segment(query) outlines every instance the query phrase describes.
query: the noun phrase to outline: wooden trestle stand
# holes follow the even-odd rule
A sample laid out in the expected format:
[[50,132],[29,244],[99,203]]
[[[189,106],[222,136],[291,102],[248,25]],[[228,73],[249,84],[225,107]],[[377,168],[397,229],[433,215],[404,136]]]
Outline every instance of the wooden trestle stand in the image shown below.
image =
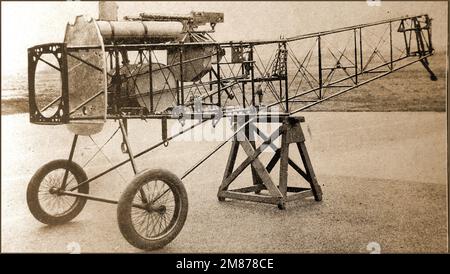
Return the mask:
[[[322,198],[322,192],[317,180],[306,148],[304,135],[300,123],[305,121],[303,117],[294,117],[284,117],[280,119],[281,126],[273,133],[268,137],[255,126],[248,126],[238,132],[232,142],[231,148],[222,182],[217,193],[219,201],[223,201],[227,198],[273,204],[277,204],[279,209],[285,209],[285,203],[312,196],[319,202]],[[252,169],[253,185],[246,187],[235,189],[228,189],[233,182],[250,164]],[[288,186],[288,169],[289,165],[309,183],[310,188]],[[293,160],[289,158],[289,145],[295,143],[302,159],[304,170],[301,169]],[[268,147],[271,147],[276,153],[265,167],[259,158],[260,154]],[[280,161],[279,186],[275,184],[270,174],[278,161]],[[239,148],[241,146],[248,157],[235,169],[234,168]],[[264,140],[260,146],[256,148],[254,139],[250,138],[256,133]],[[273,142],[281,136],[281,145],[279,149]],[[236,129],[242,121],[235,121],[234,125]],[[262,190],[267,190],[263,195]]]

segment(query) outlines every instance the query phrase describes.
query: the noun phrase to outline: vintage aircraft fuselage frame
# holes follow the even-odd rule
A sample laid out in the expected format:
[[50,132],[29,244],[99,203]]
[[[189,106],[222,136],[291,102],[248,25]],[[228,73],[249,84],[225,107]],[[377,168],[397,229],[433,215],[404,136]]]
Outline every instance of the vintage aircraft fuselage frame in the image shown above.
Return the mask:
[[[284,202],[291,201],[286,192],[296,192],[295,198],[302,197],[305,190],[317,200],[321,200],[321,192],[314,174],[304,143],[305,139],[299,125],[304,119],[294,115],[312,107],[420,61],[434,81],[436,77],[429,67],[428,58],[435,53],[431,41],[431,20],[426,14],[399,18],[275,40],[258,41],[222,42],[212,41],[153,43],[140,39],[134,41],[111,37],[103,41],[103,45],[68,46],[65,42],[40,45],[28,49],[28,62],[30,122],[50,125],[88,123],[103,123],[110,119],[118,122],[124,141],[123,152],[128,154],[129,158],[82,182],[76,187],[60,190],[60,194],[115,204],[119,201],[76,192],[81,187],[130,162],[135,173],[139,172],[135,159],[163,145],[167,145],[169,141],[208,121],[224,117],[233,117],[234,121],[234,133],[191,167],[181,176],[182,180],[231,140],[233,144],[223,181],[218,193],[219,199],[230,198],[239,198],[275,204],[284,209]],[[99,90],[78,105],[70,107],[68,57],[96,72],[104,73],[107,90]],[[160,119],[162,123],[162,141],[136,154],[132,152],[127,136],[127,119]],[[61,73],[61,95],[39,110],[36,102],[35,81],[36,67],[40,60]],[[252,134],[260,135],[264,144],[257,148],[254,139],[250,140],[250,124],[257,122],[282,123],[272,137],[282,136],[282,146],[278,149],[273,143],[274,139],[266,136],[256,128]],[[251,163],[254,186],[242,189],[236,192],[228,191],[228,185]],[[288,164],[310,183],[312,189],[298,189],[286,186]],[[204,59],[212,60],[208,72],[195,80],[183,78],[187,70],[195,70],[194,62]],[[172,136],[167,136],[167,119],[192,119],[198,121]],[[105,115],[90,115],[86,107],[100,96],[105,96],[107,101]],[[154,71],[170,70],[177,80],[166,78],[162,89],[154,91]],[[288,156],[289,143],[297,143],[305,169],[301,170]],[[103,68],[82,57],[82,52],[100,50],[104,57]],[[263,167],[257,158],[266,147],[270,147],[276,152],[268,166]],[[279,159],[281,165],[279,190],[272,182],[268,174]],[[238,149],[241,145],[249,157],[234,172],[233,168]],[[185,54],[199,48],[212,48],[210,54],[187,59]],[[157,51],[176,53],[171,61],[160,62],[157,57]],[[137,77],[148,77],[149,88],[142,93],[136,82]],[[247,192],[257,192],[265,188],[271,192],[272,197],[250,196]],[[58,66],[41,58],[44,53],[56,56]],[[75,133],[68,161],[72,161],[78,137]],[[44,117],[42,111],[56,106],[56,112],[51,116]],[[344,39],[331,39],[337,35],[343,35],[347,42],[344,46],[338,44]],[[159,102],[164,94],[171,96],[162,107]],[[249,108],[257,111],[251,115],[240,112]],[[373,28],[377,28],[383,33],[375,36]],[[243,135],[244,140],[236,141],[237,135]],[[144,66],[148,66],[144,73],[138,74]],[[195,36],[197,32],[192,31],[186,34]],[[208,35],[207,31],[199,34]]]
[[[121,41],[112,39],[105,41],[104,50],[107,57],[108,107],[106,115],[91,116],[85,115],[72,116],[104,92],[100,90],[94,95],[72,109],[68,109],[67,58],[74,58],[97,71],[102,71],[107,68],[98,67],[77,56],[76,53],[94,49],[101,49],[101,46],[67,46],[61,43],[39,45],[29,49],[30,119],[32,123],[47,124],[63,124],[79,120],[134,119],[153,119],[172,118],[179,119],[181,114],[172,112],[175,106],[192,107],[195,99],[200,99],[204,105],[215,105],[225,112],[229,108],[263,107],[269,110],[276,107],[283,112],[293,114],[304,110],[417,62],[421,62],[430,74],[433,81],[437,78],[428,66],[428,59],[434,51],[431,41],[431,19],[426,15],[419,15],[360,25],[277,40],[234,42],[157,43],[126,44]],[[173,102],[170,108],[158,110],[152,83],[152,73],[147,73],[150,85],[147,92],[143,95],[136,91],[134,96],[150,96],[150,106],[128,106],[121,93],[124,76],[120,70],[129,54],[135,53],[136,57],[135,65],[159,63],[154,57],[154,51],[178,51],[180,59],[163,67],[181,71],[181,78],[176,82],[176,86],[168,87],[166,91],[173,93]],[[46,60],[40,59],[41,53],[49,53],[58,56],[59,68],[47,63],[61,72],[62,94],[43,109],[59,104],[60,108],[53,117],[45,118],[35,104],[34,77],[37,62]],[[214,47],[215,51],[212,55],[225,54],[221,61],[213,63],[209,74],[198,81],[188,83],[183,80],[183,71],[191,69],[190,64],[197,59],[184,60],[183,52],[191,47]],[[352,35],[351,47],[330,49],[323,41],[329,36],[343,34]],[[374,46],[364,40],[367,32],[367,39],[374,39],[370,29],[374,27],[383,27],[385,31]],[[303,59],[294,49],[295,44],[304,41],[311,41],[309,50]],[[261,59],[257,51],[264,47],[272,47],[272,56],[269,61]],[[333,63],[329,66],[324,64],[324,53],[327,49],[331,54]],[[393,36],[401,36],[403,42],[402,49],[393,43]],[[316,64],[312,69],[306,63],[314,55]],[[270,99],[263,105],[258,99],[262,95]],[[134,78],[143,75],[128,75],[128,80],[136,82]],[[383,41],[386,47],[384,54],[379,48]],[[345,73],[343,77],[336,79],[337,72]],[[402,53],[398,56],[393,53],[396,49]],[[202,113],[206,118],[212,116],[206,113]],[[376,57],[383,62],[375,63]],[[261,84],[265,84],[265,90],[261,89]],[[290,74],[295,75],[290,79]],[[305,88],[305,82],[309,88]]]

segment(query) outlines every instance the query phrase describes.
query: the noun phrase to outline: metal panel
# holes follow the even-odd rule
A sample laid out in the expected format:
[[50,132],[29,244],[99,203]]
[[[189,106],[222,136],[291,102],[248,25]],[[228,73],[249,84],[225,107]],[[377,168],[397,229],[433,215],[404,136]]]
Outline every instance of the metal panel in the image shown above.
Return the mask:
[[96,24],[92,18],[87,18],[83,16],[77,16],[74,23],[67,25],[64,41],[68,47],[73,46],[81,46],[85,45],[100,46],[102,49],[88,49],[83,51],[71,52],[67,59],[68,67],[68,87],[70,118],[76,118],[103,117],[103,119],[99,119],[71,121],[67,128],[78,135],[89,135],[97,133],[101,131],[106,117],[106,96],[107,92],[106,73],[106,60],[103,46],[103,42]]

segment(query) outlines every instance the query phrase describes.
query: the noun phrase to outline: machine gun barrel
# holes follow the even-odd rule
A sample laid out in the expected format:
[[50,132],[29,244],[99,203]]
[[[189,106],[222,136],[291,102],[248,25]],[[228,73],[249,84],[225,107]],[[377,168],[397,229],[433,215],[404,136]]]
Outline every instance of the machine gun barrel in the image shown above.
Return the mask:
[[183,15],[163,14],[156,14],[144,13],[140,13],[139,15],[141,20],[148,21],[186,21],[194,19],[190,16],[192,15]]
[[185,23],[190,25],[195,28],[196,27],[210,23],[209,24],[214,27],[218,23],[224,23],[224,14],[216,12],[196,12],[192,11],[189,15],[176,15],[160,14],[140,13],[138,18],[126,17],[126,19],[148,21],[165,21],[163,22],[171,21],[175,21]]

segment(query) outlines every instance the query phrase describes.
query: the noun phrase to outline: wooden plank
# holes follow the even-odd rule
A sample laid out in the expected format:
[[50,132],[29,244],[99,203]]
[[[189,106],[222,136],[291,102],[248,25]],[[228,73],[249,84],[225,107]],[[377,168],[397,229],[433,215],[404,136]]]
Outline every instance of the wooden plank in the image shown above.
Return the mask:
[[305,140],[304,136],[300,123],[296,122],[298,123],[290,124],[288,124],[287,127],[288,127],[286,132],[287,138],[287,142],[289,143],[293,143],[304,142]]
[[[283,196],[286,197],[287,188],[288,172],[289,149],[288,136],[289,132],[284,131],[286,133],[282,135],[281,144],[280,159],[280,163],[279,184],[279,189]],[[283,130],[288,129],[288,125],[284,124],[283,126]]]
[[[255,150],[256,148],[255,135],[255,131],[254,133],[256,126],[255,127],[254,123],[249,123],[245,128],[245,132],[246,136],[250,141],[250,143]],[[263,184],[262,180],[261,179],[258,175],[254,167],[252,165],[251,167],[252,177],[253,183],[254,185]],[[248,117],[246,120],[247,121]]]
[[[257,172],[253,166],[252,164],[251,168],[252,176],[252,180],[254,185],[263,184],[262,180],[259,176]],[[250,145],[251,144],[253,148],[256,148],[256,143],[254,141],[250,141]]]
[[255,150],[244,136],[242,136],[244,141],[241,141],[240,144],[243,148],[247,155],[253,155],[250,157],[254,158],[251,164],[255,169],[260,177],[263,183],[266,187],[270,194],[277,197],[281,197],[283,196],[279,190],[274,184],[272,179],[270,175],[261,162],[257,157],[261,154],[262,150],[262,145]]
[[292,115],[290,115],[289,118],[288,118],[291,123],[298,123],[305,122],[305,120],[304,116]]
[[227,198],[241,200],[256,202],[272,204],[278,204],[279,200],[281,199],[276,197],[270,196],[264,196],[255,194],[234,192],[227,190],[229,191],[223,191],[219,192],[218,196],[222,198]]
[[296,187],[289,187],[288,185],[287,190],[287,192],[295,193],[304,191],[308,190],[312,190],[310,188]]
[[[266,148],[267,150],[268,145],[266,142],[260,145],[258,148],[254,149],[251,146],[248,139],[246,137],[242,132],[238,132],[237,135],[238,140],[244,140],[242,141],[240,141],[241,146],[245,140],[251,148],[250,150],[245,151],[247,155],[252,156],[250,157],[257,158]],[[277,139],[280,135],[280,131],[279,130],[275,130],[268,139],[273,141]]]
[[223,180],[221,185],[220,188],[221,189],[227,189],[228,186],[244,171],[247,166],[251,164],[253,160],[251,157],[247,157],[227,178]]
[[294,161],[289,158],[288,162],[290,166],[300,174],[303,178],[309,182],[310,180],[309,175],[302,170]]
[[269,162],[266,167],[266,170],[270,173],[280,158],[280,155],[281,149],[277,149],[277,150],[272,158]]
[[258,185],[255,185],[247,187],[245,187],[237,189],[229,190],[231,191],[243,193],[253,192],[258,191],[264,190],[267,188],[262,184]]
[[[282,196],[278,189],[274,184],[267,171],[260,161],[257,158],[267,146],[263,144],[256,149],[252,147],[245,135],[241,130],[236,136],[237,140],[245,140],[238,143],[243,147],[245,152],[248,156],[232,173],[222,180],[222,184],[219,188],[219,192],[222,190],[227,189],[230,184],[243,172],[248,165],[252,164],[256,171],[256,173],[260,178],[262,182],[272,195],[279,197]],[[279,131],[278,130],[271,134],[270,139],[271,140],[279,135]]]
[[308,191],[304,191],[293,194],[288,195],[285,199],[286,202],[289,202],[297,200],[302,199],[309,197],[314,196],[312,190],[306,190]]
[[296,144],[298,148],[307,174],[308,174],[310,178],[309,182],[311,186],[316,201],[321,201],[322,199],[322,191],[320,185],[319,185],[315,174],[308,154],[305,143],[304,142],[300,142]]
[[228,185],[224,186],[223,183],[226,179],[226,178],[230,176],[230,175],[233,171],[237,156],[239,147],[239,143],[235,140],[233,140],[232,143],[230,151],[230,153],[225,170],[221,186],[220,185],[219,190],[226,190]]
[[[262,131],[257,128],[256,127],[255,131],[261,138],[261,139],[265,141],[265,142],[268,141],[268,138]],[[269,145],[273,150],[274,151],[276,152],[278,149],[274,143],[272,142],[270,142]],[[277,129],[278,131],[281,129]]]

